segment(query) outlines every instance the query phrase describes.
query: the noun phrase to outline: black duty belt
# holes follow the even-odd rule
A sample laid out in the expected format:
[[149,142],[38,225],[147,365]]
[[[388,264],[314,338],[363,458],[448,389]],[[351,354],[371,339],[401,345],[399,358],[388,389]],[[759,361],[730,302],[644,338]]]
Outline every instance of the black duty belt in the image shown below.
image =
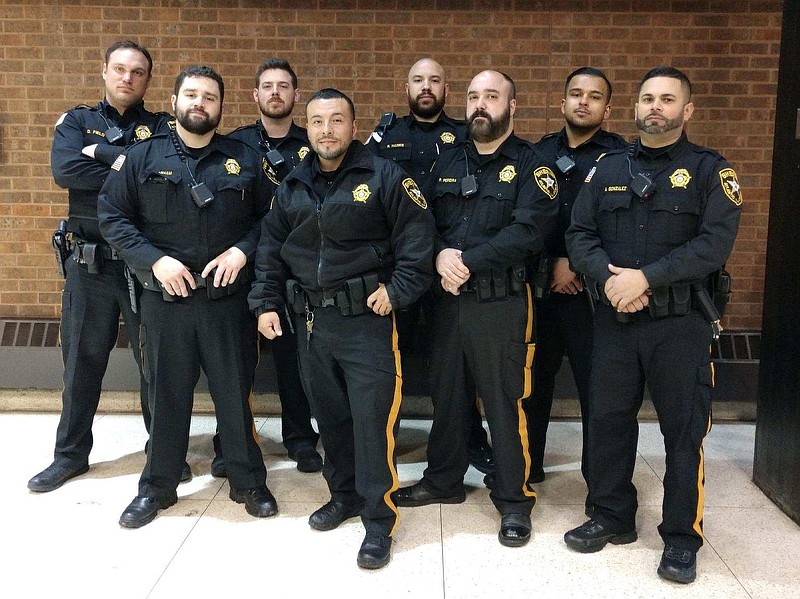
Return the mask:
[[92,247],[97,248],[93,250],[95,256],[99,256],[103,258],[101,259],[115,261],[122,260],[122,258],[117,251],[107,244],[103,243],[90,242],[84,239],[78,238],[73,235],[72,238],[72,249],[78,256],[77,260],[80,261],[82,258],[85,250]]

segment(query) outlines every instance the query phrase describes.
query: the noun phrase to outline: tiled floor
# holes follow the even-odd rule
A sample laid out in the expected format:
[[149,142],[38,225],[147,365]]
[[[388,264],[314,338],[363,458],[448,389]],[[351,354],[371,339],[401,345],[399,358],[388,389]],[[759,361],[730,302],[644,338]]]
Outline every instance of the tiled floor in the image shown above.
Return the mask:
[[[687,587],[661,581],[655,573],[662,547],[656,531],[660,513],[663,449],[656,424],[643,424],[635,481],[640,493],[639,542],[625,546],[609,546],[600,553],[584,555],[570,551],[561,540],[565,530],[582,523],[584,490],[578,463],[579,424],[559,421],[550,426],[546,481],[538,485],[539,501],[533,512],[534,539],[519,550],[500,546],[496,537],[499,519],[477,472],[471,469],[466,476],[470,490],[466,504],[401,510],[402,520],[395,538],[392,563],[380,572],[360,571],[354,559],[364,531],[356,518],[334,531],[322,533],[308,529],[307,516],[329,497],[320,474],[300,474],[283,454],[277,418],[257,420],[269,474],[268,484],[279,501],[279,516],[257,521],[228,499],[228,484],[209,475],[214,418],[194,417],[188,457],[196,477],[179,488],[180,501],[143,529],[126,531],[117,525],[118,516],[136,492],[136,484],[143,462],[144,429],[138,416],[105,415],[95,420],[91,471],[49,494],[30,494],[25,487],[28,478],[50,463],[57,415],[0,414],[0,438],[5,469],[0,544],[0,597],[115,598],[177,598],[239,596],[339,597],[490,598],[609,597],[800,598],[800,529],[751,483],[754,425],[716,425],[707,439],[706,545],[698,556],[698,581]],[[422,472],[428,421],[405,421],[400,432],[398,460],[401,482],[415,481]]]

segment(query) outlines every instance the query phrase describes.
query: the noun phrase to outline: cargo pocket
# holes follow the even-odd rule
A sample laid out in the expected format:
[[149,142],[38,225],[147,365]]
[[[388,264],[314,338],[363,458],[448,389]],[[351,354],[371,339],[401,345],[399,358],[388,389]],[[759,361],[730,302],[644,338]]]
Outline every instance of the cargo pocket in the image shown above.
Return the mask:
[[504,390],[507,396],[513,400],[526,399],[531,395],[533,382],[532,377],[532,366],[536,343],[513,342],[508,344],[503,380]]

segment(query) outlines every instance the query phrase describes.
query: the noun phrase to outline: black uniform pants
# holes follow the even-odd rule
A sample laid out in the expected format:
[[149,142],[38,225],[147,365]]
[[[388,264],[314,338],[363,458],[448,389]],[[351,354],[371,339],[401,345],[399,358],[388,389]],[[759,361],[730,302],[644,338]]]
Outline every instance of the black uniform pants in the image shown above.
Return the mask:
[[297,340],[287,326],[283,326],[283,336],[267,342],[271,347],[275,366],[279,397],[281,405],[282,438],[284,446],[290,453],[305,445],[316,446],[319,436],[311,424],[311,411],[308,399],[303,389],[299,370],[297,348]]
[[713,366],[710,362],[711,327],[699,312],[693,311],[686,315],[653,319],[646,310],[633,316],[628,324],[617,322],[613,308],[599,304],[595,314],[594,345],[590,390],[592,401],[589,425],[590,494],[595,505],[594,517],[612,530],[622,532],[634,529],[637,506],[637,493],[632,481],[637,450],[638,436],[637,414],[642,403],[644,387],[646,382],[657,413],[666,451],[666,466],[662,520],[659,531],[665,543],[679,548],[697,550],[702,544],[702,522],[704,499],[704,474],[703,441],[711,426],[711,405],[710,392],[713,385]]
[[175,497],[188,445],[194,390],[202,368],[208,379],[209,388],[215,409],[230,486],[240,491],[265,485],[266,471],[256,435],[251,407],[253,377],[258,358],[256,322],[247,305],[247,287],[235,294],[215,300],[209,300],[204,289],[197,289],[192,296],[165,303],[160,293],[145,291],[142,296],[142,321],[141,338],[144,361],[144,370],[150,384],[150,402],[152,413],[149,450],[146,465],[139,482],[139,495],[169,499]]
[[[271,348],[274,361],[281,409],[282,437],[284,446],[290,454],[305,445],[316,447],[319,436],[312,426],[310,405],[302,386],[300,378],[297,351],[297,341],[286,323],[283,323],[283,335],[273,340],[264,340]],[[218,431],[213,438],[213,445],[216,456],[223,457]]]
[[399,487],[395,457],[395,443],[402,395],[402,373],[394,315],[382,317],[370,312],[359,316],[342,316],[337,307],[314,308],[313,332],[307,341],[305,315],[298,315],[295,320],[301,377],[316,417],[325,453],[323,473],[331,493],[332,499],[354,505],[363,503],[362,520],[367,531],[392,536],[400,516],[390,495]]
[[593,318],[589,299],[584,291],[576,295],[552,293],[542,300],[536,301],[536,357],[534,363],[534,383],[532,397],[526,404],[532,473],[542,469],[548,428],[555,387],[555,380],[566,352],[576,385],[580,401],[583,437],[581,469],[584,479],[588,481],[587,454],[587,421],[589,410],[589,379],[591,363]]
[[[428,292],[418,301],[408,308],[397,312],[396,317],[400,348],[402,355],[406,356],[412,353],[424,354],[430,361],[431,341],[431,322],[433,296]],[[472,406],[469,416],[470,420],[469,427],[468,447],[478,450],[489,441],[484,427],[478,402],[476,388],[471,374],[467,372],[464,393],[472,402]]]
[[70,258],[66,264],[67,276],[62,296],[62,312],[60,333],[64,366],[61,416],[58,427],[54,455],[55,461],[72,466],[87,464],[93,442],[92,425],[100,397],[103,377],[106,371],[110,354],[117,340],[119,329],[119,318],[122,314],[140,374],[140,399],[145,426],[149,432],[150,416],[147,400],[148,387],[145,378],[141,374],[141,362],[139,348],[139,314],[132,313],[123,261],[103,261],[99,274],[90,274],[85,265],[80,265]]
[[533,340],[534,318],[530,287],[526,285],[523,294],[511,296],[501,301],[479,303],[474,293],[463,292],[458,296],[446,295],[435,300],[433,330],[432,393],[434,412],[432,427],[428,443],[428,466],[424,473],[422,483],[426,489],[438,495],[457,495],[463,489],[463,478],[468,466],[467,439],[471,401],[463,395],[467,368],[472,373],[486,413],[494,450],[496,481],[490,497],[500,513],[530,513],[537,495],[526,484],[530,467],[526,417],[522,404],[530,396],[532,384],[531,366],[535,347]]

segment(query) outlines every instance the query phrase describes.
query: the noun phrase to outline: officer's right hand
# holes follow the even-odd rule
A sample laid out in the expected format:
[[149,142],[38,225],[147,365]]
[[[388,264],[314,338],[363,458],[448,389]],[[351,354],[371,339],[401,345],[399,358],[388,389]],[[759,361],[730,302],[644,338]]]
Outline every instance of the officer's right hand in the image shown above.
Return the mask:
[[458,290],[460,286],[467,282],[471,273],[461,259],[461,251],[453,248],[446,248],[439,253],[436,258],[436,267],[437,271],[441,277],[441,285],[447,291],[458,296]]
[[184,297],[188,297],[189,293],[188,288],[196,289],[196,285],[193,277],[188,269],[179,261],[168,256],[163,256],[152,265],[152,269],[153,273],[160,283],[162,287],[171,295],[178,295]]
[[277,312],[272,311],[270,312],[265,312],[258,317],[258,331],[270,340],[282,335],[282,331],[280,323],[280,318]]
[[646,292],[625,306],[621,308],[617,311],[625,313],[634,313],[642,310],[649,305],[649,298],[650,292]]

